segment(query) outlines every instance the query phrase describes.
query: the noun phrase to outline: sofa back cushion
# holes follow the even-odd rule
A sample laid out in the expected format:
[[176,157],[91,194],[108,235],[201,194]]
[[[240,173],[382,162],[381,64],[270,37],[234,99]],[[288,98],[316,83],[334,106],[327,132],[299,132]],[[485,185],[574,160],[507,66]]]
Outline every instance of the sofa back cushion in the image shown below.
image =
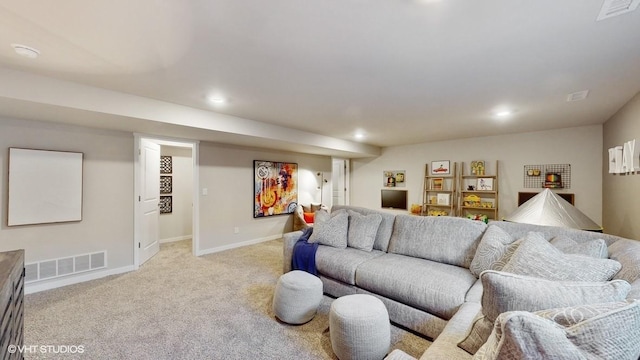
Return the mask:
[[462,218],[444,216],[440,217],[426,217],[410,215],[397,215],[390,243],[388,252],[398,254],[421,258],[438,262],[469,268],[480,239],[487,226],[485,223]]
[[331,210],[333,212],[341,209],[354,211],[366,216],[370,214],[379,214],[382,218],[376,234],[373,249],[379,250],[387,252],[389,243],[394,225],[395,215],[391,213],[360,207],[344,205],[334,205]]
[[549,241],[553,238],[559,236],[565,236],[579,243],[594,239],[603,239],[608,246],[621,238],[614,235],[562,227],[527,224],[504,221],[492,221],[488,224],[501,227],[503,229],[513,237],[517,239],[522,238],[530,232],[537,232],[542,234],[545,239]]

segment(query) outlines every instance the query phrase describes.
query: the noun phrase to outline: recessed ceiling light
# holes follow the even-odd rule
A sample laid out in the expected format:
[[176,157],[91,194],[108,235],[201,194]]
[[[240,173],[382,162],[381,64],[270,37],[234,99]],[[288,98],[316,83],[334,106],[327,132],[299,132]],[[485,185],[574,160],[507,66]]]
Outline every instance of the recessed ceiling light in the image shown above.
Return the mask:
[[366,136],[363,131],[359,131],[354,134],[354,138],[360,140],[365,138]]
[[227,101],[227,99],[221,96],[217,95],[212,95],[207,98],[210,103],[217,105],[225,104]]
[[25,57],[34,59],[38,57],[40,53],[40,51],[34,48],[25,45],[19,44],[11,44],[12,48],[13,47],[15,52],[20,55]]
[[496,116],[499,117],[503,118],[508,116],[512,114],[512,111],[507,110],[503,110],[495,113]]

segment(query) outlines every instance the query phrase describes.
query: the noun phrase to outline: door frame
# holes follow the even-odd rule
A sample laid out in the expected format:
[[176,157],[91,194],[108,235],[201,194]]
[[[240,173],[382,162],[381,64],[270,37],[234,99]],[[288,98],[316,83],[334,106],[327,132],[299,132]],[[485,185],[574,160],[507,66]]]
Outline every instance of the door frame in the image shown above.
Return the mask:
[[[345,204],[343,205],[350,205],[350,160],[345,158],[332,157],[332,174],[335,173],[334,165],[339,161],[343,167],[344,171],[343,172],[343,176],[342,180],[344,188],[343,192],[345,199],[344,198]],[[331,198],[333,202],[333,183],[331,189]]]
[[192,166],[193,176],[192,193],[192,254],[197,257],[197,250],[199,247],[199,221],[200,217],[199,212],[199,141],[143,134],[139,133],[134,133],[134,192],[133,196],[134,206],[134,236],[133,238],[134,270],[139,269],[140,263],[140,258],[139,243],[141,238],[142,226],[142,207],[138,199],[141,189],[141,180],[140,157],[139,152],[141,139],[146,139],[165,146],[175,146],[191,148],[192,152]]

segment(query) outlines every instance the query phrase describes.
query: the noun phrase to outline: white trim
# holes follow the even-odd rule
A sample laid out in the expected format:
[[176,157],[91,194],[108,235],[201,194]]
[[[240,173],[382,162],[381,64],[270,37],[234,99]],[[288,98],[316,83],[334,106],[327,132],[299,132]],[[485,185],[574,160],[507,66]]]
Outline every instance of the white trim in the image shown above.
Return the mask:
[[83,275],[66,277],[51,281],[45,281],[26,283],[25,286],[25,294],[29,294],[52,289],[65,286],[84,282],[99,279],[108,276],[120,274],[136,270],[136,268],[132,265],[88,273],[84,273]]
[[212,248],[202,250],[197,253],[196,256],[200,256],[229,250],[246,246],[253,245],[268,241],[279,239],[283,237],[283,233],[278,235],[274,235],[266,237],[249,240],[237,243],[230,244]]
[[173,238],[160,239],[159,242],[162,243],[168,243],[192,239],[192,235],[183,235],[185,236],[171,237]]

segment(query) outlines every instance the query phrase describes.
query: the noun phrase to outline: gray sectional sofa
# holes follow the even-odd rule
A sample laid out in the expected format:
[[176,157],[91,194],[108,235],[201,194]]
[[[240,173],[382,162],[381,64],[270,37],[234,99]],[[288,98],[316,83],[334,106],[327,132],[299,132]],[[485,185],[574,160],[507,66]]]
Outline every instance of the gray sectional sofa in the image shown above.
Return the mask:
[[[563,228],[501,222],[484,223],[461,218],[443,217],[423,217],[405,214],[397,214],[351,206],[334,206],[326,218],[318,220],[311,240],[320,243],[316,255],[316,266],[326,294],[336,297],[352,294],[371,294],[381,299],[387,307],[391,321],[434,340],[420,359],[472,359],[469,347],[481,358],[477,348],[484,342],[491,331],[496,317],[507,310],[543,310],[535,307],[554,308],[581,305],[585,291],[581,287],[572,298],[573,280],[590,280],[605,287],[591,302],[625,301],[640,318],[640,311],[634,299],[640,299],[640,242],[610,235]],[[516,298],[525,292],[522,308],[509,309],[513,301],[505,306],[500,302],[502,288],[513,289],[523,285]],[[302,231],[284,234],[284,273],[290,271],[293,248]],[[334,228],[344,227],[344,220],[337,220],[340,213],[347,213],[352,220],[347,230]],[[406,359],[411,357],[394,350],[388,358]],[[547,290],[561,292],[562,296],[539,294]],[[538,276],[548,279],[549,283],[537,283]],[[476,335],[484,338],[477,345],[472,338]],[[368,232],[371,244],[362,246]],[[621,348],[621,352],[635,352],[635,348]],[[491,317],[488,313],[495,303],[497,308]],[[337,225],[327,233],[333,218]],[[527,288],[538,289],[536,293],[527,294]],[[467,351],[457,344],[467,342]],[[549,296],[548,300],[538,300],[537,296]],[[624,342],[640,341],[639,336]],[[576,255],[586,251],[592,256]],[[317,223],[326,222],[321,230]],[[555,290],[555,284],[560,284],[561,290]],[[490,287],[492,291],[483,291],[483,287]],[[486,328],[480,329],[484,320]]]

